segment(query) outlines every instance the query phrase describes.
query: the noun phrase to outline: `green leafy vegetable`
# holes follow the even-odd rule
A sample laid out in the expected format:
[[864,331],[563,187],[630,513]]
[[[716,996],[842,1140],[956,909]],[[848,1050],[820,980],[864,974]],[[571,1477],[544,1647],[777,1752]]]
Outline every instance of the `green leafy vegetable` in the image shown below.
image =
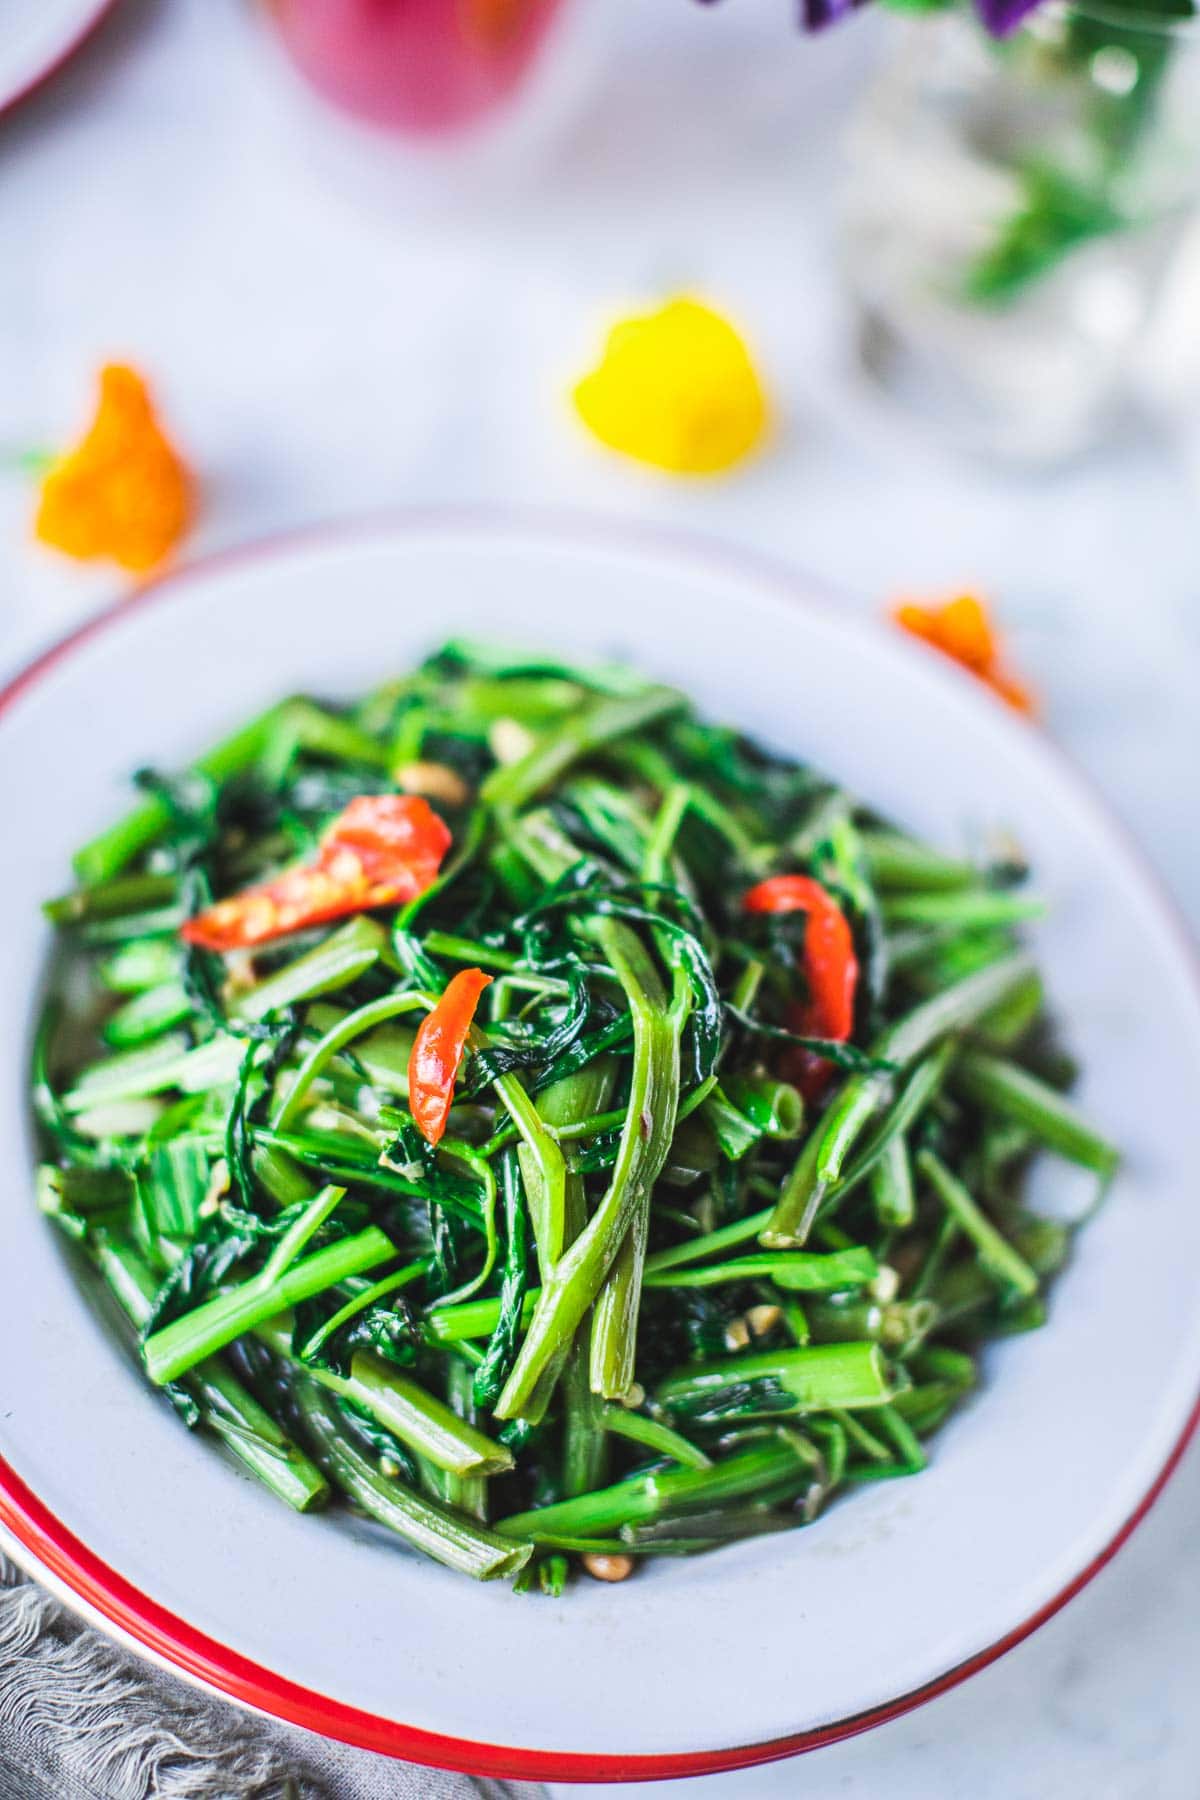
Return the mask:
[[[80,885],[46,907],[61,943],[31,1068],[39,1207],[95,1262],[137,1340],[144,1371],[188,1423],[213,1436],[287,1504],[307,1509],[338,1493],[411,1545],[460,1572],[560,1595],[580,1555],[689,1555],[738,1538],[804,1524],[841,1491],[924,1468],[929,1437],[976,1382],[979,1343],[1038,1323],[1070,1237],[1022,1206],[1023,1173],[1040,1146],[1109,1181],[1118,1156],[1062,1095],[1040,980],[1016,934],[1037,913],[1010,870],[980,869],[887,827],[824,778],[693,716],[679,693],[636,678],[455,643],[353,707],[287,700],[178,775],[142,776],[140,804],[75,859]],[[439,765],[452,846],[438,876],[412,900],[219,955],[181,942],[179,922],[308,854],[332,817],[416,763]],[[766,916],[742,905],[748,890],[781,875],[810,897],[820,883],[854,956],[845,1036],[806,1035],[812,962],[804,905]],[[451,1106],[440,1137],[418,1123],[423,1025],[463,969],[491,976],[457,1042]]]

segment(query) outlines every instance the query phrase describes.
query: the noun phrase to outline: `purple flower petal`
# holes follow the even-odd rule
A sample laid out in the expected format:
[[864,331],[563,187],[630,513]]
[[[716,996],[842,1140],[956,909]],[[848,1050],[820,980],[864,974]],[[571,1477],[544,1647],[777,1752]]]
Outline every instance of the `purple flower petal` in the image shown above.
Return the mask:
[[800,15],[803,28],[809,32],[819,32],[834,24],[839,23],[864,4],[866,0],[800,0]]
[[976,9],[981,20],[988,32],[995,37],[1003,37],[1010,34],[1040,4],[1042,0],[975,0]]

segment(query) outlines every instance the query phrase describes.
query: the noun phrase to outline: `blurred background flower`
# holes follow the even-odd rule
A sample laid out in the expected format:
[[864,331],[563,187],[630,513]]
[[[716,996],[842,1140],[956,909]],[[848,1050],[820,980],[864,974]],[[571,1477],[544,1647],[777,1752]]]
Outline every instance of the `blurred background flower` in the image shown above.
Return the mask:
[[933,605],[910,601],[899,601],[892,609],[892,617],[903,630],[954,661],[986,685],[1015,710],[1029,714],[1036,712],[1036,702],[1029,688],[1007,667],[1003,648],[986,604],[974,594],[963,594]]
[[110,363],[100,371],[97,411],[83,439],[73,450],[51,461],[42,479],[34,529],[39,541],[80,561],[109,560],[137,575],[157,569],[179,545],[191,522],[196,498],[192,476],[160,427],[145,381],[135,369]]

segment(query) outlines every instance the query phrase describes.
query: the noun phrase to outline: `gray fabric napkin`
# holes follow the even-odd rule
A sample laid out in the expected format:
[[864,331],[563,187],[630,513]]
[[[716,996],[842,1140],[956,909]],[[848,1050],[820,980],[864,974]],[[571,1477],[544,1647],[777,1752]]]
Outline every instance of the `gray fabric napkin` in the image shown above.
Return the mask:
[[357,1751],[277,1723],[257,1719],[144,1664],[90,1630],[0,1556],[0,1800],[544,1800],[544,1790],[440,1772]]

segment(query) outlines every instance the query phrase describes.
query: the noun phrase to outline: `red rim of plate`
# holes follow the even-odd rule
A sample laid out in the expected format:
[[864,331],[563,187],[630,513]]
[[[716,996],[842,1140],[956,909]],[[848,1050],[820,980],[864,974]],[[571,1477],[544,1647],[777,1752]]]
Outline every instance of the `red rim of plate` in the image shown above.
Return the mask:
[[[639,1754],[584,1753],[493,1745],[436,1733],[371,1714],[290,1681],[202,1633],[143,1593],[100,1559],[47,1508],[6,1461],[0,1458],[0,1524],[50,1575],[126,1636],[190,1677],[248,1707],[362,1749],[424,1764],[490,1777],[596,1783],[681,1778],[736,1770],[826,1747],[889,1722],[955,1687],[1019,1644],[1064,1607],[1110,1562],[1154,1505],[1200,1425],[1199,1398],[1154,1482],[1115,1535],[1071,1581],[1011,1632],[928,1683],[868,1710],[792,1735],[711,1751]],[[249,547],[213,555],[160,577],[96,615],[35,659],[0,691],[0,716],[85,641],[184,583],[207,578],[215,571],[332,539],[353,540],[382,530],[440,527],[506,529],[525,536],[539,531],[574,541],[596,540],[691,553],[757,575],[798,604],[815,605],[812,592],[784,567],[690,534],[526,511],[446,507],[396,511],[340,529],[320,527],[273,537]],[[1195,970],[1192,940],[1150,866],[1106,808],[1100,809],[1155,895],[1161,911]],[[1064,757],[1063,766],[1094,807],[1100,803]]]
[[[91,10],[72,30],[71,34],[46,64],[29,77],[15,90],[0,98],[0,119],[40,90],[58,74],[83,46],[117,4],[117,0],[97,0]],[[7,695],[0,695],[0,704],[6,699]]]

